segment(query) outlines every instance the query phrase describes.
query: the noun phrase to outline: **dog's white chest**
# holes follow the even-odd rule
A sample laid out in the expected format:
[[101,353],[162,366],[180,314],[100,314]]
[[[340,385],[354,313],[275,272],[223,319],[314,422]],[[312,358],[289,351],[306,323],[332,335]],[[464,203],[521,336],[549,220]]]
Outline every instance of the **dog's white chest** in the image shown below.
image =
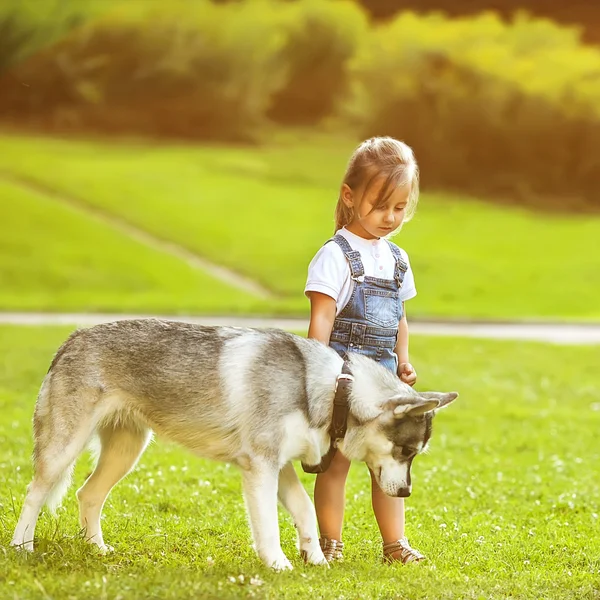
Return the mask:
[[321,456],[326,452],[329,447],[329,437],[326,431],[311,429],[305,416],[300,413],[295,413],[285,417],[283,424],[283,440],[280,452],[280,460],[283,465],[291,460],[296,460],[301,459],[306,461],[310,464],[316,464],[321,461]]

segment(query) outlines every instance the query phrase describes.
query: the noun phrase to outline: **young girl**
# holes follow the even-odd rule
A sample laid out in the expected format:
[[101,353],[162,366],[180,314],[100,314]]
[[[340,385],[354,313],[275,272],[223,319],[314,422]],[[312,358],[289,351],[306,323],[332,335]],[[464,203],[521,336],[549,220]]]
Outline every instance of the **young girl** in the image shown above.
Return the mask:
[[[414,213],[418,199],[418,167],[411,149],[406,144],[388,137],[367,139],[353,153],[345,174],[335,212],[335,236],[320,249],[310,264],[305,291],[312,305],[308,336],[329,345],[342,356],[349,352],[358,352],[371,357],[397,374],[407,384],[414,385],[417,376],[408,359],[408,331],[404,302],[416,295],[414,280],[406,253],[388,240]],[[342,559],[342,529],[345,499],[345,482],[351,463],[338,451],[327,470],[317,475],[314,492],[314,498],[323,551],[329,561]],[[410,547],[404,533],[404,499],[387,496],[379,487],[371,472],[372,506],[383,540],[383,556],[385,561],[406,563],[425,559],[423,555]]]

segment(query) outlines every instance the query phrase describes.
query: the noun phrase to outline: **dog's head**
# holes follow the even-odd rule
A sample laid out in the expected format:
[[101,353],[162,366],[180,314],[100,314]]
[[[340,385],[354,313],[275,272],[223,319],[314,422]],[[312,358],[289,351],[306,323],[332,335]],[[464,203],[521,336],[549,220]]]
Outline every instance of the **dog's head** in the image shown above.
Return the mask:
[[413,459],[425,450],[432,433],[432,421],[437,411],[448,406],[459,396],[456,392],[418,392],[404,383],[400,379],[371,360],[362,358],[351,361],[355,380],[351,396],[351,417],[346,438],[338,443],[341,451],[350,459],[364,461],[373,473],[381,489],[390,496],[408,497],[412,492],[410,471]]

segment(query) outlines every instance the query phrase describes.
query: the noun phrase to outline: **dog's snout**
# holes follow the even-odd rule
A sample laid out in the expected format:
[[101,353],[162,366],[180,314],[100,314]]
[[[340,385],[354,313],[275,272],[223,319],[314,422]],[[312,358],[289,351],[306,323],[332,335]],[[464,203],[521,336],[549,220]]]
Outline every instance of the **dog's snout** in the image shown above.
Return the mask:
[[403,497],[401,498],[409,497],[411,494],[411,488],[409,487],[403,487],[399,488],[396,494],[397,497]]

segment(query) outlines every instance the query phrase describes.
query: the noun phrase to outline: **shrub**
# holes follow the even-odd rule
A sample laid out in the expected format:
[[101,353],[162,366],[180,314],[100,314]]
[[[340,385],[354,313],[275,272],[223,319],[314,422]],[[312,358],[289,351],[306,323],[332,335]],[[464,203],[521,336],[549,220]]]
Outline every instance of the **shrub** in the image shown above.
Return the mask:
[[348,92],[349,86],[348,64],[367,34],[368,26],[366,16],[356,4],[348,1],[328,2],[321,0],[303,0],[289,5],[285,22],[285,44],[283,48],[283,58],[287,71],[286,84],[274,96],[269,114],[275,120],[283,123],[304,124],[313,124],[332,114],[339,100]]
[[0,7],[0,73],[44,47],[52,43],[72,29],[111,7],[117,0],[87,0],[83,2],[76,0],[5,0]]
[[481,192],[518,194],[523,201],[536,203],[541,195],[560,197],[564,202],[575,197],[600,205],[596,192],[600,181],[600,51],[580,45],[577,32],[548,22],[522,16],[510,25],[491,15],[483,15],[476,18],[451,20],[437,14],[420,17],[406,12],[389,24],[379,27],[362,49],[353,64],[354,91],[349,108],[351,115],[361,124],[364,135],[386,133],[403,139],[413,146],[422,165],[425,184]]
[[[57,128],[91,129],[206,138],[241,139],[248,137],[252,129],[261,123],[272,93],[283,84],[284,72],[280,57],[284,40],[281,27],[276,24],[281,15],[271,10],[256,10],[257,3],[217,5],[200,0],[192,4],[183,0],[166,5],[162,2],[147,0],[140,11],[140,4],[127,5],[73,32],[58,44],[23,64],[13,75],[21,82],[35,81],[26,98],[16,82],[0,107],[9,118],[43,122]],[[264,2],[264,8],[269,9],[272,3]]]

